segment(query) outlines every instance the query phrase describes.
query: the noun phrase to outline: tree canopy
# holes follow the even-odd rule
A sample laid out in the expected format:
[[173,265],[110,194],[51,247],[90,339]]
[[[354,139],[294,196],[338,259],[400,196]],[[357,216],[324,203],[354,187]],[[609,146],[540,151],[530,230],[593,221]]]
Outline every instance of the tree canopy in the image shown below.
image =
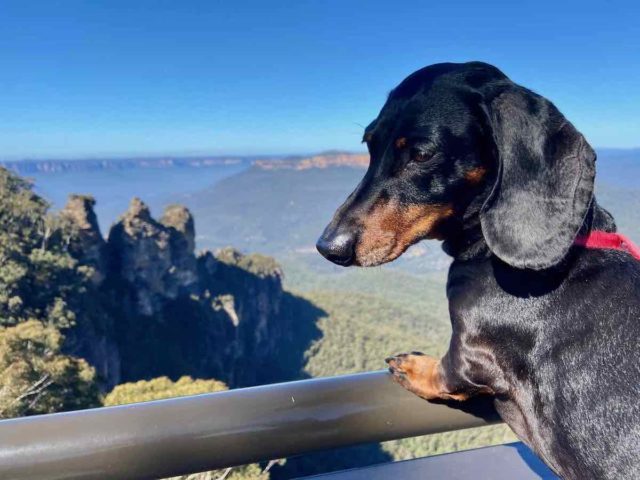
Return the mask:
[[194,379],[188,376],[184,376],[175,382],[164,376],[149,380],[145,380],[117,385],[104,399],[104,405],[107,406],[155,400],[227,390],[227,386],[222,382],[215,380]]
[[0,326],[8,326],[32,319],[61,328],[69,327],[75,322],[76,314],[73,307],[74,299],[84,291],[91,274],[91,268],[80,265],[67,251],[69,233],[63,219],[49,214],[47,202],[33,192],[31,183],[0,167]]
[[11,327],[0,327],[0,418],[5,418],[73,410],[100,406],[99,392],[94,381],[94,369],[83,359],[77,358],[61,353],[63,338],[58,329],[52,326],[47,326],[35,320],[30,320]]

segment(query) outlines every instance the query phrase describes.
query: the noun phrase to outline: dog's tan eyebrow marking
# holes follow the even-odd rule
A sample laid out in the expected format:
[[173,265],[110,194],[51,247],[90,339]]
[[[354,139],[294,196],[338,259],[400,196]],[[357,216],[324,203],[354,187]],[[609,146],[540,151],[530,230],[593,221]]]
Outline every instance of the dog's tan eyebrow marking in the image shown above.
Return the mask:
[[487,168],[480,166],[482,167],[477,167],[465,173],[465,179],[470,183],[474,185],[480,183],[486,174],[487,172]]
[[404,148],[407,144],[407,138],[405,137],[399,137],[395,142],[395,147],[399,149]]

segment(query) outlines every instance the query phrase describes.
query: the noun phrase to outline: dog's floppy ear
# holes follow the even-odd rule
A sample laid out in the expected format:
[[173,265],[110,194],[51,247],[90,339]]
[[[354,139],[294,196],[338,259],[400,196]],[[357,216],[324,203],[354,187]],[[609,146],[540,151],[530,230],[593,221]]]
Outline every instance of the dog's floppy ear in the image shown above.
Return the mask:
[[595,154],[584,138],[549,101],[520,86],[511,84],[487,102],[488,112],[498,158],[498,173],[496,183],[480,214],[483,235],[491,251],[503,261],[516,268],[540,270],[554,266],[565,257],[583,223],[592,200],[595,171]]

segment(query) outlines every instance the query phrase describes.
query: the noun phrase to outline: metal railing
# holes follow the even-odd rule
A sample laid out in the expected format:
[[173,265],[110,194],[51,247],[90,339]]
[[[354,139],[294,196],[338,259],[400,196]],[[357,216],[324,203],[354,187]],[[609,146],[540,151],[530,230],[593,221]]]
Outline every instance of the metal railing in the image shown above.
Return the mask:
[[392,382],[386,371],[307,380],[119,406],[6,420],[0,422],[0,479],[60,479],[159,478],[285,457],[329,448],[395,439],[485,425],[500,421],[490,404],[480,400],[451,407],[423,401]]

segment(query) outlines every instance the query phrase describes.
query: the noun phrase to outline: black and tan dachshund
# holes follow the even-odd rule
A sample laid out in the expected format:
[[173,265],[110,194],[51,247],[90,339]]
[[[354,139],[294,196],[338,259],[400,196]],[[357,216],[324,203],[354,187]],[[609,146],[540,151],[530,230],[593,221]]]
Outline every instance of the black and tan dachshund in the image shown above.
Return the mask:
[[512,82],[500,70],[482,62],[431,65],[410,75],[391,93],[377,118],[366,129],[364,138],[370,153],[370,165],[362,181],[338,210],[316,245],[322,255],[338,265],[376,266],[396,259],[411,245],[423,239],[442,239],[444,251],[453,257],[446,286],[453,332],[448,351],[440,360],[415,352],[386,359],[395,381],[425,399],[464,400],[477,394],[491,395],[502,418],[557,474],[566,479],[640,479],[640,263],[637,251],[618,234],[612,216],[597,204],[593,193],[596,155],[584,138],[550,101]]

